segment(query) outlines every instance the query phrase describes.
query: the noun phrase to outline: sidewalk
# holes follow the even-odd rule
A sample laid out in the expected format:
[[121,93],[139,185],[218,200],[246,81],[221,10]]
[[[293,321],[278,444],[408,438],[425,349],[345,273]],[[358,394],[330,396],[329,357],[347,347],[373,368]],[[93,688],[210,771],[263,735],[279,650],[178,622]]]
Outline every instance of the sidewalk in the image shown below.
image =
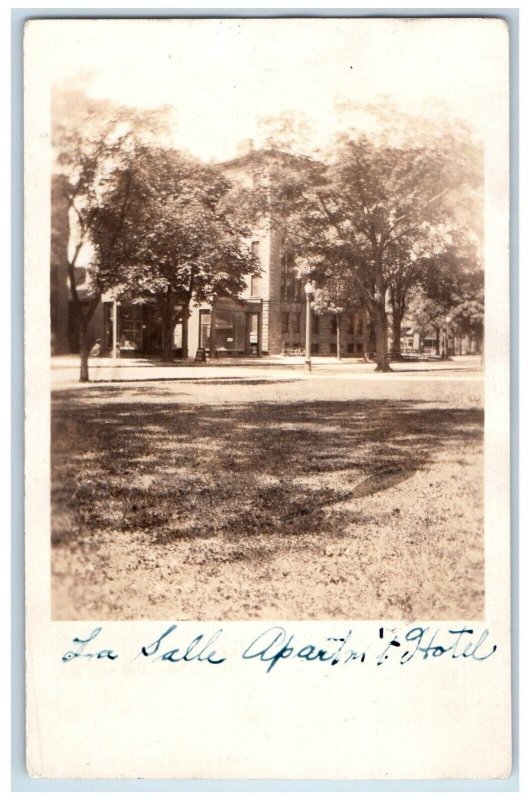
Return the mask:
[[[366,363],[358,359],[344,359],[340,361],[332,357],[312,357],[312,372],[307,371],[302,357],[269,356],[260,358],[230,359],[215,360],[203,363],[191,360],[165,364],[155,360],[139,359],[118,359],[114,361],[110,358],[90,359],[89,374],[91,383],[138,382],[172,380],[225,380],[245,378],[249,380],[260,378],[283,380],[341,377],[391,378],[397,373],[400,378],[424,375],[441,378],[449,378],[456,372],[458,377],[470,376],[483,377],[479,356],[458,356],[448,360],[391,362],[392,373],[375,373],[374,362]],[[79,385],[79,356],[67,355],[52,358],[52,370],[51,381],[53,387]]]

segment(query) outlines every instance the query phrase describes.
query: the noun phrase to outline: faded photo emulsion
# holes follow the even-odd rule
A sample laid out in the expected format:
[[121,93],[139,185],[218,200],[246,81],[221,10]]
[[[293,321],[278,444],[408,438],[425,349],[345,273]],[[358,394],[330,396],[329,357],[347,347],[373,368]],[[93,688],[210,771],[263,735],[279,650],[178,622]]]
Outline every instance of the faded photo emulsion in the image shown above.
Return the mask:
[[[146,93],[145,82],[109,68],[92,49],[78,53],[79,77],[68,74],[52,85],[51,255],[50,290],[52,375],[52,605],[54,618],[182,619],[477,618],[484,612],[483,482],[484,153],[467,95],[432,97],[401,81],[390,96],[374,96],[380,73],[366,87],[357,76],[369,65],[349,62],[353,30],[332,36],[339,54],[319,67],[318,97],[308,91],[303,47],[287,90],[278,85],[264,98],[259,72],[284,33],[273,25],[234,28],[204,23],[191,28],[196,41],[217,29],[224,49],[231,40],[262,44],[250,70],[235,88],[224,74],[204,93],[211,71],[187,50],[178,58],[145,56],[140,69],[157,76],[157,91]],[[183,99],[175,91],[176,74],[187,87]],[[307,27],[310,42],[319,27]]]

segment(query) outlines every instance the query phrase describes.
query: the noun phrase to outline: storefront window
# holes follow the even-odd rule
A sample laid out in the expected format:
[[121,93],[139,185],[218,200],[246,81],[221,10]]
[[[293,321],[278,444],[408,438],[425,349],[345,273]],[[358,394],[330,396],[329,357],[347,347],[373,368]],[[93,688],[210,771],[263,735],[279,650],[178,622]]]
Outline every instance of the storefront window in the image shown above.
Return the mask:
[[210,345],[210,330],[211,316],[209,310],[200,310],[199,346],[200,348],[209,349]]
[[[215,309],[213,313],[215,333],[215,350],[221,353],[248,353],[257,355],[259,351],[259,338],[260,314],[255,312]],[[211,349],[211,322],[212,316],[210,310],[201,310],[199,320],[199,348]]]
[[225,350],[229,352],[245,352],[246,338],[246,315],[244,311],[234,311],[216,310],[214,315],[215,337],[215,346],[217,350]]
[[118,344],[127,346],[136,350],[142,350],[143,346],[143,329],[144,307],[140,304],[132,304],[128,305],[120,304],[118,316]]

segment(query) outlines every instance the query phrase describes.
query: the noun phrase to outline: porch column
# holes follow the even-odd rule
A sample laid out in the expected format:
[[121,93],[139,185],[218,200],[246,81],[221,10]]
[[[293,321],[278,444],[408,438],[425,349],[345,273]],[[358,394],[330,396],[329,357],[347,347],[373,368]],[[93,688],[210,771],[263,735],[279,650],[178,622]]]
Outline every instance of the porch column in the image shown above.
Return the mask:
[[113,301],[112,334],[112,359],[116,360],[118,356],[117,341],[118,337],[117,324],[117,316],[118,304],[116,298]]

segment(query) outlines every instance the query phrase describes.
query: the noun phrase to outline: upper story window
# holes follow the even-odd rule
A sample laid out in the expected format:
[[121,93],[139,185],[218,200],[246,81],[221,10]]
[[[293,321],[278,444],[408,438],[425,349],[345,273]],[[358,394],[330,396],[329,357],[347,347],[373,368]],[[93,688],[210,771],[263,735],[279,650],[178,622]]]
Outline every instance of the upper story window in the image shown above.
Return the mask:
[[294,316],[294,320],[293,331],[295,333],[300,333],[301,331],[301,314],[297,312]]
[[250,292],[251,296],[255,297],[260,295],[261,291],[261,275],[252,275],[250,282]]
[[[259,296],[261,291],[261,275],[252,275],[250,279],[250,292],[251,296]],[[260,240],[255,240],[251,242],[251,253],[254,258],[259,262],[260,256]]]
[[300,302],[303,298],[303,294],[302,282],[296,273],[296,264],[294,250],[289,246],[285,246],[280,257],[281,275],[281,299]]
[[294,251],[291,249],[287,249],[282,251],[281,260],[281,268],[282,274],[294,273],[295,262]]
[[363,318],[361,314],[351,315],[349,322],[348,333],[354,335],[359,336],[363,336],[363,326],[364,328]]
[[287,301],[301,301],[303,293],[301,281],[296,274],[295,267],[295,258],[294,251],[290,248],[283,251],[281,257],[281,299]]
[[282,274],[281,285],[281,300],[292,301],[298,299],[297,294],[297,288],[296,284],[297,282],[295,276],[290,275]]

